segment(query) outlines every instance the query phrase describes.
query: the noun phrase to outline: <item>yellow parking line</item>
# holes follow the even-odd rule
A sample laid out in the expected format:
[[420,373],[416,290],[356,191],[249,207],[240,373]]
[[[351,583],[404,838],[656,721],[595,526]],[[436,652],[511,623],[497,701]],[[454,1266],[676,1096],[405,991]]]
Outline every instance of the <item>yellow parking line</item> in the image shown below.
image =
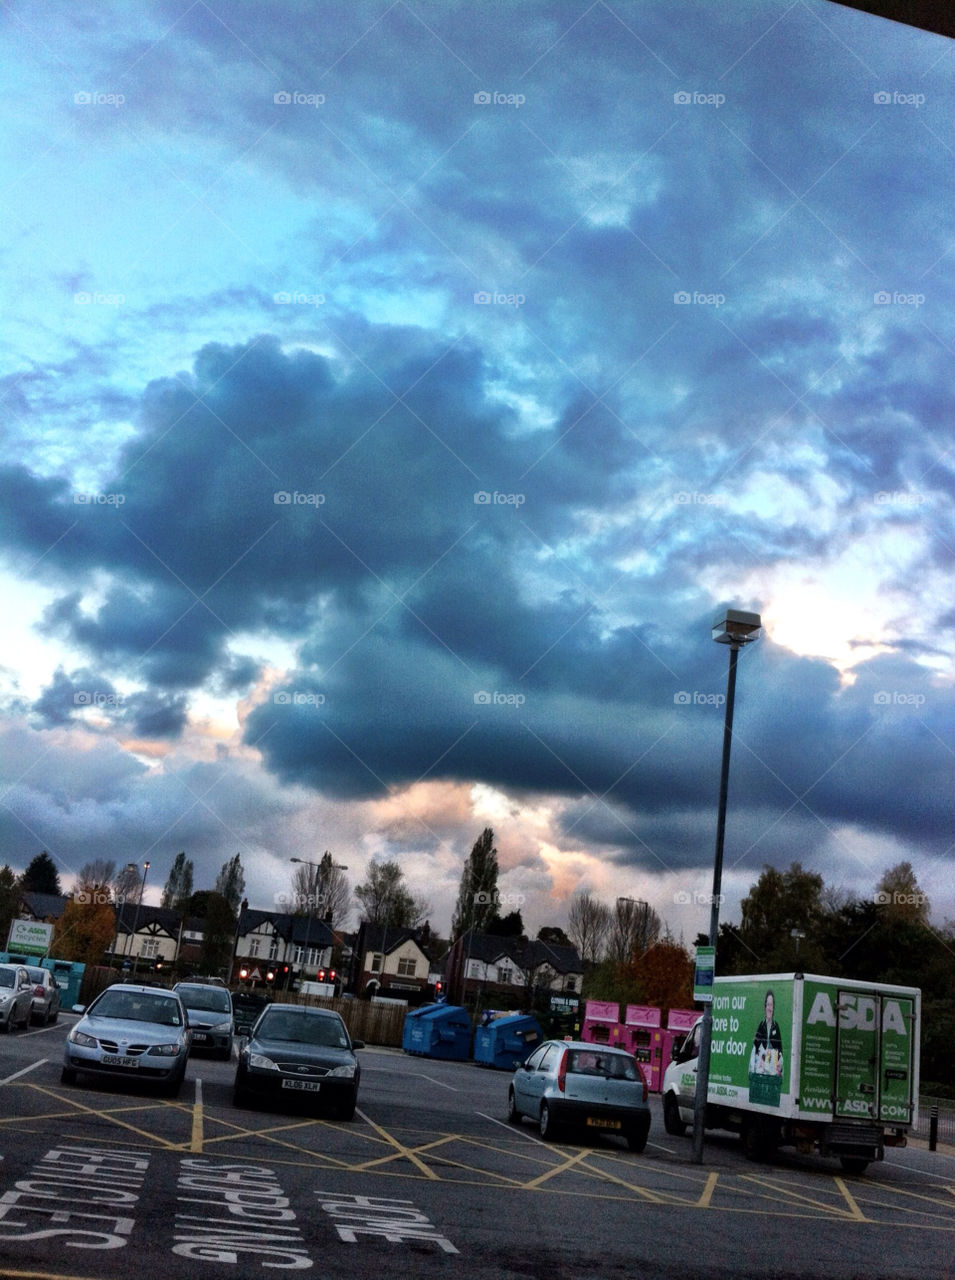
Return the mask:
[[538,1187],[551,1178],[577,1164],[585,1158],[590,1152],[585,1149],[564,1160],[563,1164],[552,1166],[549,1170],[528,1182],[522,1184],[523,1190],[532,1189]]
[[[837,1206],[811,1196],[801,1194],[784,1186],[774,1185],[769,1178],[750,1175],[740,1175],[741,1181],[754,1183],[761,1189],[761,1193],[769,1199],[793,1203],[794,1207],[799,1204],[820,1210],[843,1220],[857,1215],[851,1212],[847,1212]],[[842,1180],[835,1178],[837,1184]],[[854,1203],[850,1199],[850,1205]]]
[[[397,1155],[403,1156],[416,1166],[424,1176],[430,1180],[440,1180],[437,1174],[422,1161],[418,1159],[415,1150],[407,1147],[380,1126],[373,1121],[364,1113],[359,1111],[358,1113],[371,1128],[394,1147]],[[361,1169],[362,1165],[356,1168]]]
[[703,1190],[697,1203],[698,1207],[705,1208],[710,1207],[713,1195],[716,1188],[719,1176],[717,1172],[714,1171],[709,1173]]
[[[161,1137],[153,1132],[128,1123],[109,1111],[85,1105],[79,1098],[68,1100],[75,1111],[79,1111],[89,1115],[95,1116],[137,1134],[142,1137],[171,1151],[180,1145]],[[30,1087],[59,1101],[65,1101],[61,1097],[45,1087],[40,1085],[31,1085]],[[149,1107],[137,1107],[133,1109],[154,1109],[153,1105]],[[154,1105],[163,1106],[168,1104],[160,1102]],[[131,1108],[122,1108],[126,1110]]]
[[834,1182],[843,1195],[850,1209],[850,1216],[855,1220],[864,1222],[869,1220],[862,1211],[854,1197],[843,1179],[838,1176],[834,1176]]
[[196,1096],[193,1108],[191,1141],[190,1150],[194,1153],[201,1153],[203,1148],[203,1118],[202,1085],[201,1077],[195,1080],[196,1090]]

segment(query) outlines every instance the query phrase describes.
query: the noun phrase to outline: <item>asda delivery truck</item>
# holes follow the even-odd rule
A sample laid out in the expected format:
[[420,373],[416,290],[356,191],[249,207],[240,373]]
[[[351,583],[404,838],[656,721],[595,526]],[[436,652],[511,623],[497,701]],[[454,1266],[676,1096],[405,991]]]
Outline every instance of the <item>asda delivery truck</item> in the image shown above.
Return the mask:
[[[882,1159],[885,1146],[905,1146],[907,1131],[917,1123],[920,1034],[920,991],[915,988],[813,975],[782,974],[717,977],[713,981],[712,1035],[705,1127],[738,1131],[751,1158],[763,1158],[780,1144],[839,1157],[846,1171],[861,1173],[870,1161]],[[663,1088],[664,1125],[668,1134],[682,1134],[693,1123],[701,1018],[674,1050],[673,1060],[665,1072]]]

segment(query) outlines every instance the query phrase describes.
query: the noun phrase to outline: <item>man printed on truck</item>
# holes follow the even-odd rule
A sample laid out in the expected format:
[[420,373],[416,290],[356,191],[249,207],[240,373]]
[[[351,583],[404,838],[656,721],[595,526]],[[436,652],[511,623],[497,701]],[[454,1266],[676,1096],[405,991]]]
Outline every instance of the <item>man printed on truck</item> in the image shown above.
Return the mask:
[[774,994],[771,989],[766,992],[764,1004],[764,1018],[759,1024],[753,1041],[753,1056],[755,1071],[760,1072],[774,1072],[781,1075],[783,1068],[782,1040],[779,1025],[774,1018]]

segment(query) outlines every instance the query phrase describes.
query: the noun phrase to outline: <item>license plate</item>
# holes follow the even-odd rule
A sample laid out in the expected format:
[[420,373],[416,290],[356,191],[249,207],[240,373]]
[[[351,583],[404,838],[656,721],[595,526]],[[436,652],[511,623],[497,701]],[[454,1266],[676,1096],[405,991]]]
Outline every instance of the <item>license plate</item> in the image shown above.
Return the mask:
[[316,1092],[320,1091],[320,1083],[306,1080],[290,1079],[285,1079],[281,1082],[283,1088],[305,1091]]
[[587,1117],[587,1125],[594,1128],[612,1130],[618,1130],[622,1127],[620,1120],[595,1117]]
[[198,1043],[207,1041],[209,1037],[206,1032],[192,1032],[192,1041]]
[[101,1060],[103,1065],[112,1066],[118,1066],[126,1068],[135,1068],[139,1066],[139,1059],[132,1056],[108,1054],[104,1054]]

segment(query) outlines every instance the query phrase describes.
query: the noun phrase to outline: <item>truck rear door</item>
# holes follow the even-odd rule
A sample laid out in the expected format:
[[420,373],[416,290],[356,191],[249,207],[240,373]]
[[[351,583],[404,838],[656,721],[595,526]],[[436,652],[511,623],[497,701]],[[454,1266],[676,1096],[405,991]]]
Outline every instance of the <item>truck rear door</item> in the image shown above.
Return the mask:
[[875,991],[839,990],[838,995],[838,1015],[836,1029],[835,1117],[869,1119],[898,1124],[911,1123],[915,1016],[913,999]]

